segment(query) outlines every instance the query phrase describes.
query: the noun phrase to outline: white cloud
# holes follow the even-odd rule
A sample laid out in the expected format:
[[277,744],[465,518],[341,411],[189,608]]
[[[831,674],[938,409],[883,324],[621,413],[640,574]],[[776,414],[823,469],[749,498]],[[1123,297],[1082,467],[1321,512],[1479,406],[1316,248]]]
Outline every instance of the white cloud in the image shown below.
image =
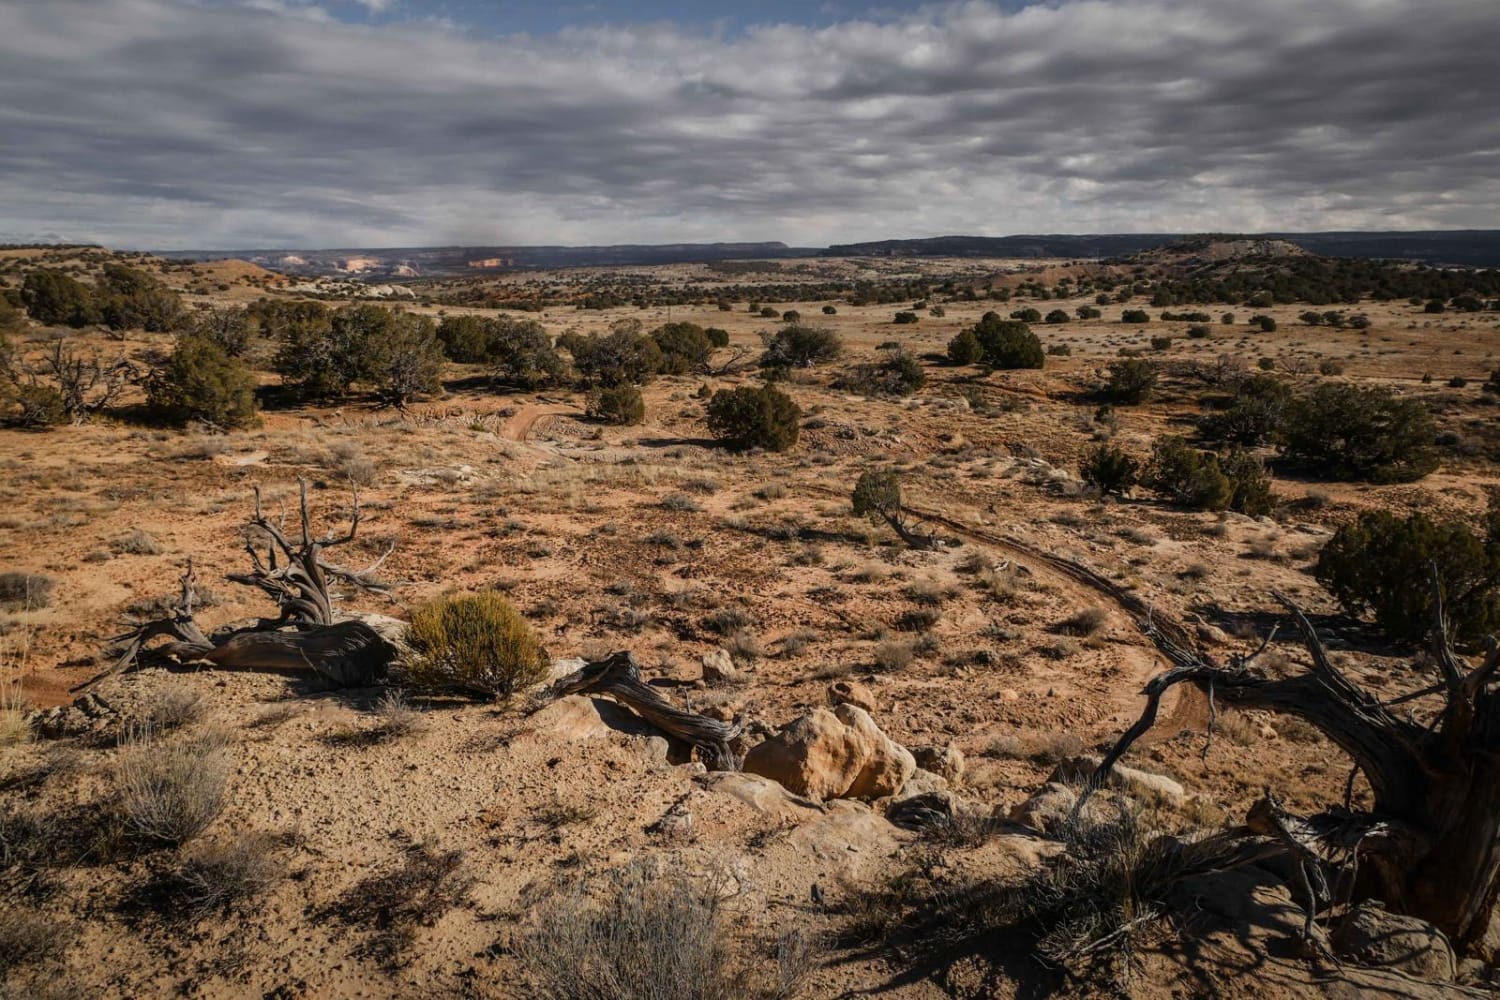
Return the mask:
[[763,28],[729,39],[659,25],[484,40],[429,22],[352,25],[306,16],[319,8],[273,0],[228,5],[186,0],[26,0],[0,9],[0,238],[41,231],[141,246],[367,245],[779,239],[806,244],[900,235],[1080,231],[1500,227],[1500,82],[1490,49],[1500,18],[1491,0],[1078,0],[1012,12],[979,1],[926,10],[894,22]]

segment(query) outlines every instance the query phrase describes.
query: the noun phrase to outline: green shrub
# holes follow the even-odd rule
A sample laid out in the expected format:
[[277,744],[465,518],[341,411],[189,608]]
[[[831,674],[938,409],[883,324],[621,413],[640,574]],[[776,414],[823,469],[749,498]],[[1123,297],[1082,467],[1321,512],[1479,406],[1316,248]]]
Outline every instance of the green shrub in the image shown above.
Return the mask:
[[807,326],[795,323],[786,326],[773,335],[764,336],[765,352],[761,360],[762,365],[768,367],[807,367],[836,360],[843,351],[842,339],[830,328]]
[[626,382],[615,386],[602,387],[589,395],[586,410],[586,416],[616,425],[637,425],[645,419],[645,405],[640,390]]
[[894,314],[893,322],[898,325],[916,324],[920,318],[916,312],[908,311],[899,311]]
[[1388,388],[1322,383],[1287,406],[1282,434],[1284,457],[1330,477],[1380,483],[1407,482],[1422,478],[1437,468],[1436,431],[1431,414],[1421,400],[1400,398]]
[[786,451],[795,445],[799,434],[800,409],[791,398],[771,384],[758,387],[746,386],[717,390],[708,405],[707,419],[710,431],[720,442],[731,449],[742,450],[758,447],[774,451]]
[[230,358],[241,358],[248,350],[254,330],[254,323],[246,309],[228,307],[209,309],[195,314],[190,328],[192,333],[213,342]]
[[1186,336],[1190,339],[1207,339],[1211,334],[1211,330],[1207,325],[1201,324],[1194,324],[1187,329]]
[[564,347],[572,354],[575,366],[586,382],[607,387],[627,383],[637,385],[645,385],[662,370],[663,354],[655,340],[639,332],[639,322],[622,320],[608,335],[571,336],[559,340],[559,345]]
[[1493,508],[1487,519],[1485,536],[1481,537],[1461,522],[1437,522],[1418,512],[1404,518],[1385,510],[1363,512],[1357,521],[1342,525],[1320,552],[1313,574],[1350,615],[1372,613],[1377,625],[1391,637],[1404,641],[1420,642],[1429,632],[1433,621],[1429,564],[1436,563],[1444,594],[1445,608],[1457,639],[1472,641],[1500,629],[1500,517]]
[[1120,447],[1106,442],[1098,445],[1087,453],[1080,466],[1080,475],[1083,480],[1103,494],[1125,495],[1136,483],[1140,464]]
[[970,365],[979,361],[983,355],[983,350],[978,339],[972,330],[966,329],[954,336],[949,342],[947,348],[947,355],[954,364],[964,366]]
[[183,319],[184,309],[179,295],[148,273],[116,263],[106,263],[95,293],[101,320],[113,330],[141,329],[147,332],[166,332],[176,329]]
[[1276,319],[1267,315],[1259,314],[1251,317],[1250,325],[1259,327],[1262,332],[1275,332],[1277,328]]
[[36,383],[19,383],[7,389],[0,389],[0,402],[7,404],[9,423],[22,428],[35,430],[62,425],[68,418],[65,399],[61,391],[52,386]]
[[712,348],[717,349],[728,347],[730,342],[729,332],[721,328],[713,327],[708,327],[704,332]]
[[1045,322],[1049,324],[1060,324],[1069,322],[1070,318],[1069,314],[1065,310],[1059,309],[1053,309],[1045,316]]
[[1196,451],[1181,437],[1165,437],[1157,440],[1141,480],[1142,485],[1164,497],[1173,504],[1195,510],[1223,510],[1228,508],[1233,497],[1233,485],[1220,467],[1217,457],[1213,453]]
[[1231,488],[1230,509],[1252,516],[1268,515],[1275,507],[1275,498],[1271,488],[1271,478],[1261,459],[1245,449],[1237,448],[1218,458],[1220,469],[1230,482]]
[[50,269],[37,269],[28,272],[21,287],[21,298],[31,318],[45,325],[79,328],[99,322],[99,313],[92,288],[59,271]]
[[1145,310],[1135,309],[1123,311],[1120,322],[1132,324],[1144,324],[1150,322],[1150,316]]
[[1039,339],[1025,322],[1013,320],[1002,320],[996,312],[986,312],[972,331],[981,346],[984,362],[996,369],[1039,369],[1044,367],[1045,355]]
[[1209,440],[1230,442],[1245,445],[1259,445],[1273,440],[1280,432],[1292,395],[1291,389],[1280,379],[1267,375],[1256,375],[1240,380],[1235,386],[1233,395],[1216,408],[1203,414],[1197,421],[1199,433]]
[[325,310],[298,311],[284,320],[280,347],[273,364],[285,383],[295,389],[302,398],[320,400],[344,396],[358,383],[369,387],[388,404],[401,405],[414,395],[439,390],[443,349],[430,318],[374,305],[351,305],[330,313]]
[[406,669],[412,687],[431,691],[464,694],[492,700],[506,700],[520,690],[546,678],[550,662],[535,633],[522,616],[503,596],[491,590],[472,594],[440,599],[415,609],[406,635],[416,655]]
[[1157,368],[1150,362],[1135,358],[1127,358],[1112,363],[1109,367],[1109,377],[1103,391],[1106,398],[1115,403],[1131,405],[1141,403],[1148,399],[1155,388],[1158,380]]
[[673,322],[659,327],[650,334],[662,353],[661,371],[666,374],[682,375],[698,370],[707,364],[714,347],[705,330],[696,324],[685,322]]
[[153,373],[147,387],[148,408],[157,418],[176,424],[200,421],[222,428],[242,428],[256,423],[255,379],[248,367],[229,355],[217,342],[194,332],[180,337],[165,367]]
[[897,349],[881,361],[856,367],[841,384],[854,391],[869,395],[908,396],[920,390],[926,383],[926,373],[919,361],[910,353]]
[[1150,344],[1153,349],[1159,351],[1164,351],[1170,348],[1174,340],[1169,336],[1153,336],[1150,340]]
[[1031,307],[1024,308],[1012,311],[1010,315],[1011,319],[1025,324],[1036,323],[1040,323],[1043,317],[1039,310]]
[[489,360],[490,325],[487,317],[471,314],[445,316],[437,326],[436,334],[448,359],[460,364],[480,364]]

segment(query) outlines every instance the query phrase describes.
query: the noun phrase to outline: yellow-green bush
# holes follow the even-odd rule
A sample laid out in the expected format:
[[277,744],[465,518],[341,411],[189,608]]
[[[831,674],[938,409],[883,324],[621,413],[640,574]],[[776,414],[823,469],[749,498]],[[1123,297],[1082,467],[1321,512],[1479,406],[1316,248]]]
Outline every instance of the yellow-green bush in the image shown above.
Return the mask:
[[440,599],[417,609],[413,614],[407,637],[417,655],[407,669],[413,687],[503,700],[546,676],[549,662],[534,631],[516,609],[503,596],[490,590],[473,594]]

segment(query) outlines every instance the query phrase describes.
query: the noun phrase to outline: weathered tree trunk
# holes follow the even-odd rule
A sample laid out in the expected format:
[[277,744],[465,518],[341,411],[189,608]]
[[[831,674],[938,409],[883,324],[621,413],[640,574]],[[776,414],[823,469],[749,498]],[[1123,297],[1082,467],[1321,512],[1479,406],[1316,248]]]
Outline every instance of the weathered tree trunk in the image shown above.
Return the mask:
[[557,681],[552,688],[552,697],[586,693],[605,694],[626,706],[662,732],[696,748],[706,768],[716,771],[737,771],[740,763],[729,744],[743,731],[740,722],[728,723],[677,708],[662,695],[640,680],[639,666],[629,651],[618,651],[601,661],[589,663],[574,673]]
[[[362,571],[353,571],[325,561],[325,549],[353,540],[361,518],[356,494],[347,533],[318,539],[312,536],[305,481],[300,483],[301,542],[295,546],[287,537],[282,523],[272,523],[263,513],[258,489],[246,544],[253,568],[248,574],[230,574],[229,580],[259,589],[275,600],[280,614],[250,626],[205,636],[194,619],[195,578],[191,559],[182,577],[180,599],[167,617],[142,623],[115,641],[123,645],[118,659],[108,670],[74,689],[74,694],[89,690],[106,678],[131,669],[148,650],[147,643],[162,636],[173,640],[148,652],[183,662],[204,662],[228,669],[310,670],[337,687],[365,686],[381,678],[400,651],[397,642],[360,617],[338,618],[329,585],[336,580],[370,592],[385,594],[387,588],[371,575],[386,556]],[[256,532],[265,537],[265,555],[256,549]]]
[[1147,706],[1140,719],[1116,743],[1091,779],[1078,806],[1101,785],[1127,748],[1153,725],[1163,692],[1182,682],[1198,686],[1217,704],[1270,710],[1307,720],[1347,753],[1372,788],[1374,803],[1367,813],[1336,806],[1304,820],[1282,813],[1271,798],[1258,803],[1246,825],[1255,833],[1290,838],[1323,861],[1336,885],[1380,899],[1389,909],[1426,919],[1445,933],[1459,951],[1478,952],[1500,893],[1500,692],[1490,685],[1500,664],[1500,648],[1491,638],[1485,662],[1475,668],[1462,663],[1450,645],[1440,586],[1434,568],[1434,651],[1442,683],[1397,701],[1406,702],[1423,695],[1444,695],[1443,707],[1426,723],[1399,716],[1336,669],[1308,618],[1284,596],[1276,595],[1293,619],[1312,661],[1310,672],[1279,678],[1265,677],[1253,667],[1261,651],[1221,666],[1155,631],[1147,619],[1140,624],[1176,666],[1146,685]]

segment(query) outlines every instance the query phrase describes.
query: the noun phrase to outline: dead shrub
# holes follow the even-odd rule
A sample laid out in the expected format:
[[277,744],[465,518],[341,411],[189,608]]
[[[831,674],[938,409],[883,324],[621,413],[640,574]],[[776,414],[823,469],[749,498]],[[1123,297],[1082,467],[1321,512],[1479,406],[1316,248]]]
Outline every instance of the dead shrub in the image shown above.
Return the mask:
[[126,736],[115,765],[115,781],[119,814],[127,834],[145,842],[177,846],[197,836],[218,816],[226,804],[231,755],[221,740],[204,738],[163,743],[146,729]]
[[529,995],[544,1000],[753,1000],[794,997],[817,960],[818,942],[797,930],[777,941],[773,963],[751,962],[735,943],[721,885],[702,884],[677,871],[656,873],[639,864],[604,875],[598,882],[581,881],[552,893],[536,907],[531,925],[516,941],[515,953],[529,980]]
[[203,718],[207,707],[201,694],[188,688],[176,687],[163,692],[141,713],[133,717],[129,725],[137,730],[162,735],[198,722]]
[[218,913],[261,895],[283,876],[284,866],[276,854],[280,838],[266,831],[240,832],[227,841],[196,845],[167,866],[156,871],[127,899],[127,908],[153,911],[172,922],[190,922]]
[[1032,745],[1028,755],[1034,761],[1046,764],[1056,764],[1082,753],[1084,746],[1082,739],[1074,733],[1063,731],[1051,731],[1040,736]]
[[0,978],[9,977],[14,971],[61,961],[74,937],[74,929],[29,906],[6,904],[0,906]]
[[887,640],[877,644],[873,652],[873,660],[876,669],[885,672],[895,672],[909,667],[914,659],[914,650],[912,644],[905,641]]
[[52,577],[43,574],[11,571],[0,573],[0,609],[9,611],[41,609],[51,605],[56,583]]
[[127,555],[157,555],[161,553],[162,549],[159,543],[153,536],[142,530],[137,529],[111,543],[111,548],[116,554]]
[[411,705],[404,691],[395,689],[384,692],[376,702],[374,708],[378,721],[378,728],[383,737],[396,738],[416,735],[425,729],[426,721],[421,710]]
[[1099,605],[1081,610],[1058,624],[1056,629],[1060,634],[1078,637],[1090,637],[1099,633],[1108,622],[1108,611]]

